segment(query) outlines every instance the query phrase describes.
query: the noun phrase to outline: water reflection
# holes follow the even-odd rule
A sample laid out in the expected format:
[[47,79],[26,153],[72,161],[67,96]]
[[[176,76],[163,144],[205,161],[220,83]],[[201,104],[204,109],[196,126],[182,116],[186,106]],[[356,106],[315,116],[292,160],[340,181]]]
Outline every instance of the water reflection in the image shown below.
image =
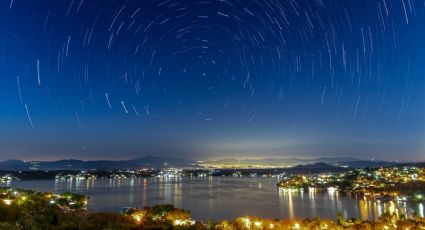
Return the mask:
[[13,181],[8,185],[14,187],[44,191],[53,191],[59,193],[68,191],[90,195],[89,208],[96,211],[119,211],[121,207],[139,207],[170,203],[177,207],[190,210],[194,218],[205,220],[211,217],[215,220],[228,219],[246,215],[251,215],[274,218],[312,218],[317,216],[334,219],[339,211],[346,218],[357,217],[355,218],[375,220],[381,215],[386,212],[394,213],[398,216],[406,216],[416,211],[420,216],[424,217],[424,204],[409,206],[402,202],[392,202],[386,203],[369,200],[355,196],[343,196],[333,189],[323,193],[311,188],[303,192],[292,190],[277,189],[274,185],[278,182],[278,178],[231,178],[227,177],[185,178],[171,178],[87,179],[81,179],[34,181]]
[[287,198],[288,202],[289,218],[292,218],[290,219],[294,218],[294,209],[293,205],[292,192],[288,192],[288,196]]
[[360,210],[360,218],[363,219],[369,219],[369,215],[367,205],[368,207],[367,201],[365,200],[360,200],[359,204]]
[[375,202],[377,203],[377,215],[380,216],[383,214],[383,209],[382,205],[380,201]]
[[315,216],[317,215],[316,210],[316,204],[315,199],[316,189],[314,188],[309,188],[308,193],[309,191],[309,201],[310,199],[309,205],[311,206],[312,210],[312,215]]

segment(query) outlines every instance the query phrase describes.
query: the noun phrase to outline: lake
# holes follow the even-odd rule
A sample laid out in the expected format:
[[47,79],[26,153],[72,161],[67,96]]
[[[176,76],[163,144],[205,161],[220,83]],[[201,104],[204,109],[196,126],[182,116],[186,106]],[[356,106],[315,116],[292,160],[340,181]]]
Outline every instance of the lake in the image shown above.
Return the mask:
[[342,196],[337,192],[285,192],[276,188],[277,178],[223,177],[208,177],[206,178],[149,178],[81,180],[77,179],[61,180],[13,181],[3,185],[17,188],[60,193],[69,191],[90,196],[89,209],[93,211],[104,211],[119,212],[121,207],[136,207],[151,206],[159,204],[172,204],[176,207],[186,209],[191,211],[193,219],[206,221],[209,217],[216,221],[249,215],[271,218],[311,218],[317,216],[334,219],[339,211],[346,217],[354,217],[362,219],[376,220],[383,212],[390,211],[402,215],[415,212],[424,217],[424,204],[408,205],[403,202],[380,203],[357,197]]

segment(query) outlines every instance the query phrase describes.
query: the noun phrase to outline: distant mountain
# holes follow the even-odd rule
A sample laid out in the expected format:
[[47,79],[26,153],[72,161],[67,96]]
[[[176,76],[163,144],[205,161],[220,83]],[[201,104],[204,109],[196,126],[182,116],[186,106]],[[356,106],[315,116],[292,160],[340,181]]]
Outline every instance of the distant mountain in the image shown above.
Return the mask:
[[302,170],[308,170],[312,169],[317,170],[332,170],[338,168],[340,168],[339,167],[324,163],[314,163],[316,164],[302,165],[298,165],[291,168],[291,169]]
[[348,157],[333,158],[327,157],[322,157],[324,158],[319,158],[312,160],[319,163],[323,163],[324,162],[328,164],[337,164],[341,162],[350,162],[359,161],[363,161],[356,158]]
[[232,159],[232,158],[210,161],[206,161],[202,164],[209,165],[207,164],[216,165],[227,165],[250,166],[263,166],[286,167],[292,167],[302,165],[313,165],[317,163],[324,163],[329,165],[350,167],[351,168],[377,167],[385,167],[390,166],[396,163],[390,162],[373,160],[363,160],[355,158],[348,157],[334,158],[325,157],[323,158],[308,159],[294,158],[274,158],[252,159]]
[[[105,170],[120,170],[131,169],[150,168],[159,169],[172,167],[177,168],[191,168],[199,166],[194,160],[186,159],[149,156],[128,160],[110,161],[106,160],[90,161],[86,161],[70,159],[55,161],[39,161],[41,162],[32,161],[28,162],[19,160],[7,160],[0,163],[0,170],[7,171],[45,170],[86,170],[90,169]],[[313,167],[317,170],[333,169],[331,167],[359,168],[372,167],[386,167],[396,165],[402,165],[393,162],[364,160],[353,158],[340,157],[342,158],[320,158],[312,159],[290,158],[274,158],[252,159],[234,159],[230,158],[226,159],[210,161],[204,161],[200,164],[204,166],[213,165],[217,165],[232,166],[237,165],[241,167],[247,167],[254,168],[257,166],[289,167],[301,170],[308,170]]]
[[29,168],[29,164],[28,163],[21,160],[5,160],[7,161],[0,162],[0,169],[3,170],[8,170],[12,171],[25,170]]
[[379,161],[373,161],[361,160],[357,160],[355,161],[341,162],[335,163],[342,166],[345,166],[351,168],[365,168],[367,167],[372,168],[383,167],[387,167],[392,166],[397,164],[393,162]]
[[284,170],[288,173],[304,174],[306,173],[310,174],[311,173],[333,173],[342,172],[348,170],[348,169],[333,165],[325,163],[313,163],[315,164],[302,165],[298,165]]
[[90,169],[105,170],[120,170],[129,169],[152,168],[158,169],[170,167],[178,167],[176,168],[190,167],[196,164],[196,161],[176,158],[171,158],[148,156],[130,160],[112,161],[103,160],[95,161],[86,161],[71,159],[55,161],[25,162],[20,160],[7,160],[0,163],[0,170],[20,171],[31,170],[86,170]]
[[211,161],[207,161],[204,163],[208,164],[212,164],[233,165],[244,165],[249,166],[260,165],[275,166],[288,167],[301,164],[305,164],[314,163],[314,161],[295,158],[273,158],[251,159],[243,159],[225,158],[227,159],[223,159]]

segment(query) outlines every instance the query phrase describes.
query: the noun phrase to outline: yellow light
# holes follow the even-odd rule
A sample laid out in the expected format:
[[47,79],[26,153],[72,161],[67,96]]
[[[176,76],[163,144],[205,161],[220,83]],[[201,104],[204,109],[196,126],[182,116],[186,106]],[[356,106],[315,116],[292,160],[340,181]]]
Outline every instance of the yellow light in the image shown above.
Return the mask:
[[181,225],[181,221],[179,220],[175,220],[174,223],[174,225]]
[[255,221],[254,224],[256,227],[261,227],[262,223],[263,222],[257,221]]
[[8,199],[4,199],[3,201],[6,205],[10,205],[12,202],[12,200]]
[[143,220],[145,213],[140,211],[136,212],[135,212],[131,214],[131,218],[134,218],[132,219],[139,223]]
[[180,226],[185,225],[188,223],[186,220],[175,220],[173,224],[176,226]]
[[132,217],[135,221],[140,222],[142,221],[143,217],[143,215],[139,214],[135,214],[133,215],[132,216]]
[[295,223],[294,226],[295,229],[300,229],[300,225],[297,223]]
[[246,228],[250,228],[251,224],[251,220],[250,222],[249,218],[241,218],[242,222],[245,224]]
[[395,205],[393,201],[390,201],[389,213],[390,212],[392,215],[396,210],[396,209]]

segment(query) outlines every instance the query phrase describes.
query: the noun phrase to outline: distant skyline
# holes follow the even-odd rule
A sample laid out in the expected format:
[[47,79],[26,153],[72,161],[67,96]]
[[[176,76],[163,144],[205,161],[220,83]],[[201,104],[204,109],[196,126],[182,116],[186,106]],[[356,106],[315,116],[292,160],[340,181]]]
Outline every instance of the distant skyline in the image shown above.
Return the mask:
[[45,160],[70,159],[130,159],[148,155],[196,159],[286,157],[310,158],[329,157],[350,157],[399,161],[425,161],[425,9],[424,2],[407,0],[358,0],[354,1],[318,0],[295,1],[261,0],[206,0],[159,1],[113,0],[43,0],[23,1],[0,1],[0,159]]

